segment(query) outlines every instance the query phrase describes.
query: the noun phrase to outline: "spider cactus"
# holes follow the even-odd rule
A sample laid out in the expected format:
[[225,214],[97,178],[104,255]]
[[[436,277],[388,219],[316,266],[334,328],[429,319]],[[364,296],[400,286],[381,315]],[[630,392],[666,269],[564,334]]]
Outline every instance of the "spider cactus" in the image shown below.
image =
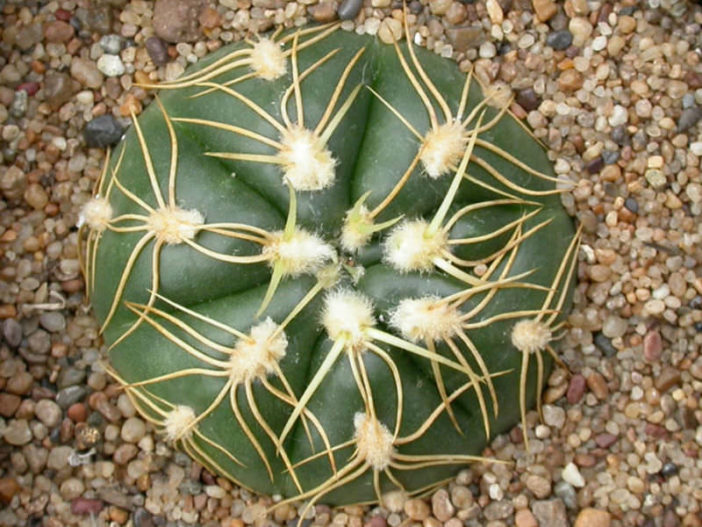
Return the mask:
[[557,196],[561,191],[541,144],[508,112],[509,100],[491,95],[453,63],[408,44],[385,45],[370,37],[347,33],[332,25],[274,34],[222,48],[178,80],[160,85],[155,101],[137,120],[107,161],[94,196],[82,210],[87,290],[109,349],[109,371],[120,381],[139,412],[171,442],[214,472],[255,491],[332,504],[371,502],[394,490],[416,496],[447,480],[466,464],[478,460],[490,437],[524,421],[556,356],[553,346],[571,299],[578,237]]

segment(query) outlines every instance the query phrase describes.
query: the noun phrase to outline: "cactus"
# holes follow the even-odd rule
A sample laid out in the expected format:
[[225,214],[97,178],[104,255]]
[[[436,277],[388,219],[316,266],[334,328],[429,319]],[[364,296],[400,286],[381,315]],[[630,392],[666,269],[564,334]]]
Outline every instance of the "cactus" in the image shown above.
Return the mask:
[[255,491],[335,504],[376,501],[393,489],[418,496],[448,479],[462,466],[480,459],[489,438],[520,422],[526,428],[526,410],[539,400],[544,378],[556,357],[554,346],[572,295],[578,236],[559,201],[559,186],[542,146],[508,110],[510,101],[485,88],[450,62],[407,43],[388,45],[326,25],[241,42],[217,51],[179,79],[166,84],[107,160],[93,198],[83,208],[84,269],[88,294],[109,348],[108,371],[118,379],[140,413],[174,444],[214,472]]

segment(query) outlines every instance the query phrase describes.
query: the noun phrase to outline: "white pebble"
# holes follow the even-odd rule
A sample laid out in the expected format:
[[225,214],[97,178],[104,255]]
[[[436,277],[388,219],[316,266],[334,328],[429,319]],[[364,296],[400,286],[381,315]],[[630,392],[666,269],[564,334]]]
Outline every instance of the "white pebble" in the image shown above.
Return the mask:
[[574,463],[570,462],[564,468],[562,472],[562,476],[563,480],[575,487],[580,488],[585,487],[585,481],[577,466]]
[[488,41],[480,45],[479,52],[479,56],[482,58],[491,58],[495,57],[496,53],[496,48],[494,44]]
[[119,76],[125,73],[125,67],[120,57],[116,55],[104,54],[98,59],[97,64],[98,69],[104,74],[109,77]]
[[621,105],[615,105],[612,114],[609,118],[608,123],[609,121],[610,126],[615,127],[623,125],[627,122],[628,118],[628,114],[626,109]]

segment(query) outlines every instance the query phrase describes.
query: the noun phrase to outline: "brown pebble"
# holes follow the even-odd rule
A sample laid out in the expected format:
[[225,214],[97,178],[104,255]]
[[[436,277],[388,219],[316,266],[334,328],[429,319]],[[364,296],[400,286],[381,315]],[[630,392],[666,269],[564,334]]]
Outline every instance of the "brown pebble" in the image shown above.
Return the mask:
[[200,25],[198,19],[200,12],[205,8],[207,4],[206,0],[157,0],[153,9],[153,17],[152,24],[156,35],[165,41],[174,43],[194,41],[200,37]]
[[17,395],[24,395],[29,393],[34,381],[32,375],[25,371],[22,371],[12,376],[7,382],[5,389],[9,393]]
[[113,455],[113,461],[118,465],[125,465],[138,454],[138,446],[128,443],[124,443],[119,446],[115,451]]
[[571,377],[566,394],[566,398],[569,404],[577,404],[580,400],[585,392],[586,386],[586,380],[584,376],[580,374],[576,374]]
[[558,8],[556,3],[552,0],[532,0],[533,9],[536,14],[538,19],[542,22],[545,22],[549,20],[558,12]]
[[67,22],[57,20],[46,23],[43,28],[44,37],[48,42],[55,43],[65,43],[73,37],[74,33],[74,28]]
[[521,509],[516,512],[515,517],[515,527],[538,527],[538,524],[532,512],[528,509]]
[[217,10],[209,6],[208,6],[203,9],[198,18],[200,25],[205,29],[212,29],[221,26],[221,17]]
[[14,394],[0,393],[0,416],[7,418],[12,417],[15,413],[21,402],[21,398]]
[[597,445],[601,448],[607,448],[614,444],[618,439],[615,435],[607,433],[603,433],[595,436],[594,440]]
[[71,512],[76,515],[80,515],[97,514],[101,511],[105,504],[101,500],[95,499],[81,498],[83,497],[74,499],[71,503]]
[[337,9],[333,2],[329,1],[322,1],[317,4],[310,7],[309,10],[315,22],[325,23],[333,21],[337,18]]
[[680,383],[681,379],[680,371],[674,367],[669,366],[664,368],[659,375],[654,378],[654,385],[662,394],[672,387]]
[[592,508],[586,508],[581,510],[576,519],[574,527],[609,527],[611,518],[609,512]]
[[589,388],[598,399],[603,400],[609,396],[609,390],[607,384],[603,376],[596,372],[594,372],[588,376],[586,380]]
[[0,503],[9,504],[14,496],[22,489],[19,484],[13,477],[4,477],[0,479]]
[[67,411],[67,415],[73,422],[77,423],[86,421],[87,415],[87,409],[83,403],[75,403],[69,407]]
[[585,467],[585,468],[594,466],[596,462],[596,458],[590,454],[578,453],[574,457],[575,464],[581,467]]
[[0,307],[0,319],[16,318],[17,312],[15,305],[10,304],[2,304]]
[[121,525],[125,524],[129,518],[129,513],[125,510],[119,507],[111,506],[109,510],[109,516],[111,520]]
[[662,340],[660,334],[657,330],[650,330],[645,336],[643,340],[644,357],[647,361],[652,362],[658,361],[661,355],[662,347]]
[[581,88],[583,84],[583,77],[578,71],[571,69],[564,71],[560,74],[558,81],[559,88],[564,91],[569,92],[575,91]]

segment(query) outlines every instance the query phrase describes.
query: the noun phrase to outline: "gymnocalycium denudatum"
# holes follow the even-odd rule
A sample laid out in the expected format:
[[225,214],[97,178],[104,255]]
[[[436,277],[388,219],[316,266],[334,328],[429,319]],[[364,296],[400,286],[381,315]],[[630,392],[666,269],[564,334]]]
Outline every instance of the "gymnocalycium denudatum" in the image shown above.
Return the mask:
[[212,471],[255,491],[335,504],[370,502],[398,488],[410,495],[427,492],[479,457],[489,438],[526,419],[527,408],[539,401],[544,378],[556,356],[553,347],[570,303],[579,237],[561,205],[558,185],[545,151],[528,130],[506,110],[511,102],[489,94],[453,63],[407,43],[389,45],[327,25],[259,37],[222,48],[175,81],[168,82],[108,158],[93,199],[84,205],[82,233],[87,291],[109,348],[109,372],[120,381],[138,411],[169,440]]

